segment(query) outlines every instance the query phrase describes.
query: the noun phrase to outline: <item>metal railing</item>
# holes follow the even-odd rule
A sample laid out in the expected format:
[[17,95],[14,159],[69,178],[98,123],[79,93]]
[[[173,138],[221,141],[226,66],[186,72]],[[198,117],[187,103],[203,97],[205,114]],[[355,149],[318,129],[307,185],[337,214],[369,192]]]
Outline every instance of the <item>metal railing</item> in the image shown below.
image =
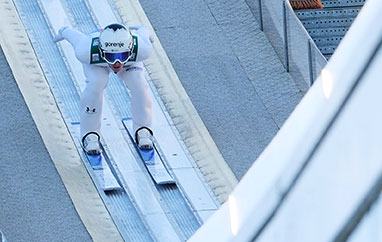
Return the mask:
[[283,1],[279,0],[247,0],[247,2],[258,21],[260,25],[261,30],[265,33],[285,68],[292,76],[301,90],[306,91],[312,85],[314,81],[319,75],[321,71],[328,61],[326,59],[321,53],[306,30],[297,17],[288,0]]

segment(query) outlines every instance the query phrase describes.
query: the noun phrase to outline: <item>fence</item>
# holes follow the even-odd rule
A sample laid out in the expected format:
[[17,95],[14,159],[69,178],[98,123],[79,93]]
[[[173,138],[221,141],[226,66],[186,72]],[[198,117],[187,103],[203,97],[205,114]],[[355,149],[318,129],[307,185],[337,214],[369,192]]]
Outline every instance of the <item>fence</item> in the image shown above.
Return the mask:
[[305,91],[312,85],[314,81],[319,75],[321,71],[328,61],[326,59],[321,53],[304,27],[294,12],[288,0],[284,1],[278,0],[247,0],[247,2],[258,21],[261,29],[266,35],[271,43],[284,66],[294,79],[301,90]]

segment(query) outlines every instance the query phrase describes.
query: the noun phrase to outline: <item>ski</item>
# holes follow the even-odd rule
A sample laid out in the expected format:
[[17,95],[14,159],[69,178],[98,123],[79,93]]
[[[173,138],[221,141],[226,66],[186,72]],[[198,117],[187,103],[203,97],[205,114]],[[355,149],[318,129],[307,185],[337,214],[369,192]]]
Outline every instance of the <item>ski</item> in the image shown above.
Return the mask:
[[130,138],[134,144],[139,154],[147,169],[155,183],[160,185],[165,184],[173,184],[177,182],[172,178],[165,165],[163,155],[161,154],[158,142],[154,139],[154,149],[150,150],[141,150],[138,146],[135,141],[135,136],[133,130],[132,118],[126,118],[121,120],[125,128],[128,133]]
[[[101,143],[101,155],[88,155],[83,148],[82,143],[80,139],[79,128],[79,122],[72,122],[71,125],[71,132],[78,142],[79,146],[78,147],[84,153],[91,168],[93,176],[93,179],[97,180],[103,191],[110,191],[122,189],[120,183],[118,182],[116,174],[114,174],[111,168],[111,163]],[[87,166],[89,171],[90,172],[89,166]],[[86,162],[85,158],[83,162]]]
[[86,155],[91,167],[94,174],[100,185],[104,191],[108,191],[117,190],[121,189],[121,187],[112,171],[111,170],[107,161],[107,159],[103,151],[100,155],[89,155],[84,151]]

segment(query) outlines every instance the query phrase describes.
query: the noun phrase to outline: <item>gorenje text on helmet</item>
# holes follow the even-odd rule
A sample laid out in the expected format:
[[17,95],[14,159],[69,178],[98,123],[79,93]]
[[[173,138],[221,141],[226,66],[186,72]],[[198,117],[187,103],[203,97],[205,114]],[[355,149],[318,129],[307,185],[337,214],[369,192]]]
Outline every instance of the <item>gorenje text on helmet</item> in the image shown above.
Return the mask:
[[115,42],[105,42],[105,47],[120,47],[120,48],[124,47],[124,43],[122,42],[117,42],[119,43]]

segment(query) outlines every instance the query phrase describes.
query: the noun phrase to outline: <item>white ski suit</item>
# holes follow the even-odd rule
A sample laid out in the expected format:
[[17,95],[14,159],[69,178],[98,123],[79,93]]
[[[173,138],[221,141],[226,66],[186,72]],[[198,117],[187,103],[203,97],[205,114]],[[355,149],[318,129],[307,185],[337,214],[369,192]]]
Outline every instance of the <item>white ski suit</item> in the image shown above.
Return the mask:
[[[92,132],[100,133],[102,114],[103,92],[108,83],[110,71],[113,72],[105,61],[101,57],[98,49],[99,39],[99,32],[90,35],[86,35],[76,30],[70,28],[66,28],[61,33],[62,37],[70,42],[74,49],[77,59],[82,63],[83,69],[86,79],[86,87],[81,96],[80,105],[80,123],[81,137],[84,137],[87,133]],[[134,47],[133,56],[116,75],[122,80],[130,91],[131,95],[131,104],[134,132],[141,127],[147,127],[151,129],[152,123],[152,102],[148,84],[145,79],[144,70],[142,61],[150,56],[152,49],[152,44],[150,41],[150,31],[147,27],[141,26],[133,26],[137,30],[133,33]]]

